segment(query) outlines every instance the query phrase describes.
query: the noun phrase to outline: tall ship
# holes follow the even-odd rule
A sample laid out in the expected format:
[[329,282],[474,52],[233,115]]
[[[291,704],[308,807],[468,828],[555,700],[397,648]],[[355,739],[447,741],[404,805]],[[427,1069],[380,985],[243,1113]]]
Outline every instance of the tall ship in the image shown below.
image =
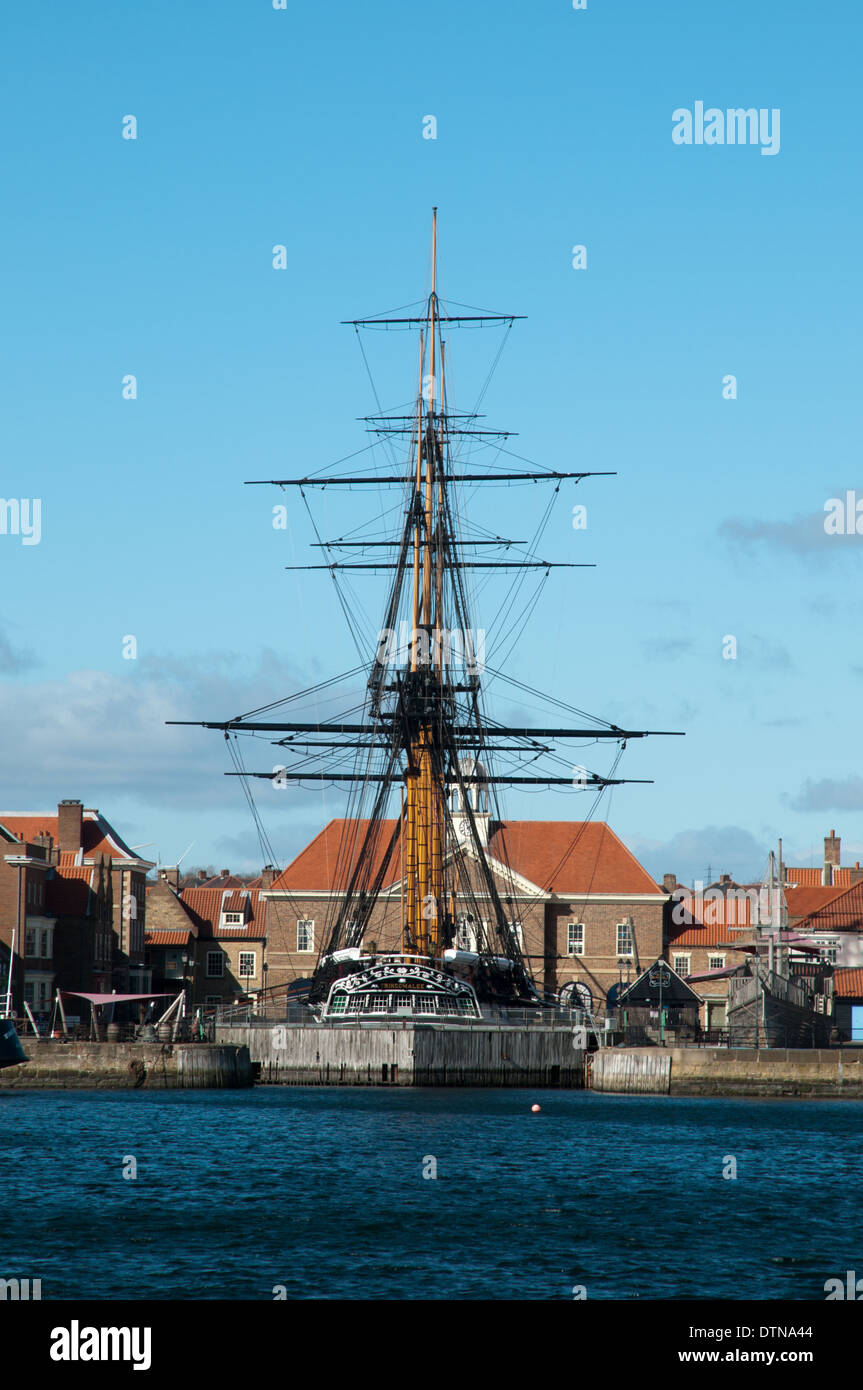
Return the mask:
[[[361,666],[233,719],[184,721],[222,732],[260,831],[264,830],[251,785],[256,778],[286,785],[342,787],[348,797],[323,936],[307,995],[320,1017],[358,1020],[385,1015],[471,1020],[504,1005],[539,1010],[545,1001],[535,986],[513,904],[516,876],[511,865],[489,854],[489,823],[503,822],[502,788],[564,788],[595,795],[626,780],[615,775],[626,742],[658,731],[625,728],[584,712],[488,663],[485,629],[475,626],[475,594],[482,582],[510,577],[501,608],[511,652],[532,614],[542,586],[525,599],[526,579],[584,566],[584,561],[549,561],[536,552],[555,501],[565,488],[601,474],[539,467],[508,449],[509,431],[490,428],[479,409],[484,391],[469,411],[454,408],[449,377],[449,343],[457,329],[511,329],[519,315],[487,312],[443,299],[438,292],[438,222],[433,210],[429,292],[418,304],[349,323],[362,343],[369,332],[408,332],[416,342],[413,394],[406,406],[364,417],[370,457],[300,476],[249,480],[300,497],[309,512],[317,557],[299,570],[327,572],[357,643]],[[504,537],[488,527],[482,488],[522,486],[546,492],[532,541]],[[367,515],[350,514],[348,527],[335,536],[323,537],[311,499],[342,500],[348,492],[373,496]],[[507,688],[510,700],[548,707],[549,719],[534,726],[495,719],[487,708],[485,687],[489,679]],[[380,626],[372,639],[360,630],[354,579],[384,579]],[[243,749],[249,739],[272,743],[281,762],[274,771],[248,767]],[[612,765],[604,774],[573,763],[572,752],[589,744],[612,748]]]
[[738,1046],[801,1048],[828,1047],[834,1025],[834,967],[822,959],[819,946],[806,935],[789,931],[780,840],[779,856],[770,853],[768,877],[762,887],[767,893],[767,922],[759,924],[758,936],[744,962],[729,978],[727,1025],[730,1039]]

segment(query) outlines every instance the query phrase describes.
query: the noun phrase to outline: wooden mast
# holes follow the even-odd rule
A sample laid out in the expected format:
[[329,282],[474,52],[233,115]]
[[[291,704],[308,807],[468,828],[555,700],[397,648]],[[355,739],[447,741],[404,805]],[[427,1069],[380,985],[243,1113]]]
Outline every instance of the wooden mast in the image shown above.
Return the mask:
[[[435,498],[442,484],[434,469],[438,448],[436,404],[444,396],[437,388],[439,321],[437,311],[436,273],[437,245],[435,207],[432,222],[432,275],[427,317],[428,375],[421,378],[418,411],[418,438],[415,507],[411,670],[414,693],[424,701],[425,709],[439,707],[441,690],[439,644],[435,642],[435,658],[431,659],[433,633],[440,627],[440,582],[435,583]],[[407,823],[406,906],[403,945],[422,954],[437,955],[442,948],[441,917],[444,906],[443,876],[444,796],[439,774],[435,777],[434,760],[435,724],[426,711],[411,747],[411,770],[407,777]]]

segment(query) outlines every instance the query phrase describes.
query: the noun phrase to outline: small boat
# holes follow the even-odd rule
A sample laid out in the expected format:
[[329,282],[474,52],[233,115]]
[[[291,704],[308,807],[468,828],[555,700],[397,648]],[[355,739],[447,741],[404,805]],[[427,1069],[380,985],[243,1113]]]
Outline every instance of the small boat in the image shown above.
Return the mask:
[[23,1050],[12,1020],[8,1017],[0,1019],[0,1069],[20,1064],[29,1060]]

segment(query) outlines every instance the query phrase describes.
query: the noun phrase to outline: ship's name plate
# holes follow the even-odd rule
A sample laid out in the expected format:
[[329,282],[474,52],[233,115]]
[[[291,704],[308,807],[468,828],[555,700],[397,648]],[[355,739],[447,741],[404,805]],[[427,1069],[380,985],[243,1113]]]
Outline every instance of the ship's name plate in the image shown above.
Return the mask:
[[454,995],[461,994],[472,995],[471,987],[431,967],[415,964],[409,965],[387,964],[373,967],[366,971],[351,975],[337,983],[335,990],[340,993],[352,993],[385,983],[390,987],[398,988],[400,984],[415,988],[419,985],[428,985],[439,991]]

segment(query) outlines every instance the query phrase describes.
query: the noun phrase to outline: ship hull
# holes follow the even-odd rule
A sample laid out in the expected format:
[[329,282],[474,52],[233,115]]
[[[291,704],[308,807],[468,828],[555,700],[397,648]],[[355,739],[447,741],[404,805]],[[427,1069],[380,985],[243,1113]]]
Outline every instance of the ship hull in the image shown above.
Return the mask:
[[832,1022],[831,1016],[811,1006],[809,993],[798,985],[793,985],[783,977],[773,975],[769,981],[752,978],[733,983],[727,1017],[729,1039],[732,1045],[789,1048],[823,1048],[829,1045]]
[[461,991],[469,992],[477,1006],[514,1006],[524,1008],[539,1008],[541,1002],[522,968],[514,962],[497,957],[475,957],[467,968],[458,962],[421,956],[384,955],[380,957],[363,957],[358,954],[352,959],[337,959],[331,956],[319,968],[315,975],[309,995],[311,1003],[331,1002],[332,989],[352,991],[356,987],[353,982],[369,975],[370,988],[385,990],[398,987],[397,982],[404,970],[424,973],[431,985],[435,976],[439,989],[447,995]]
[[2,1019],[0,1023],[0,1069],[2,1069],[23,1063],[29,1060],[24,1052],[13,1024],[10,1019]]

